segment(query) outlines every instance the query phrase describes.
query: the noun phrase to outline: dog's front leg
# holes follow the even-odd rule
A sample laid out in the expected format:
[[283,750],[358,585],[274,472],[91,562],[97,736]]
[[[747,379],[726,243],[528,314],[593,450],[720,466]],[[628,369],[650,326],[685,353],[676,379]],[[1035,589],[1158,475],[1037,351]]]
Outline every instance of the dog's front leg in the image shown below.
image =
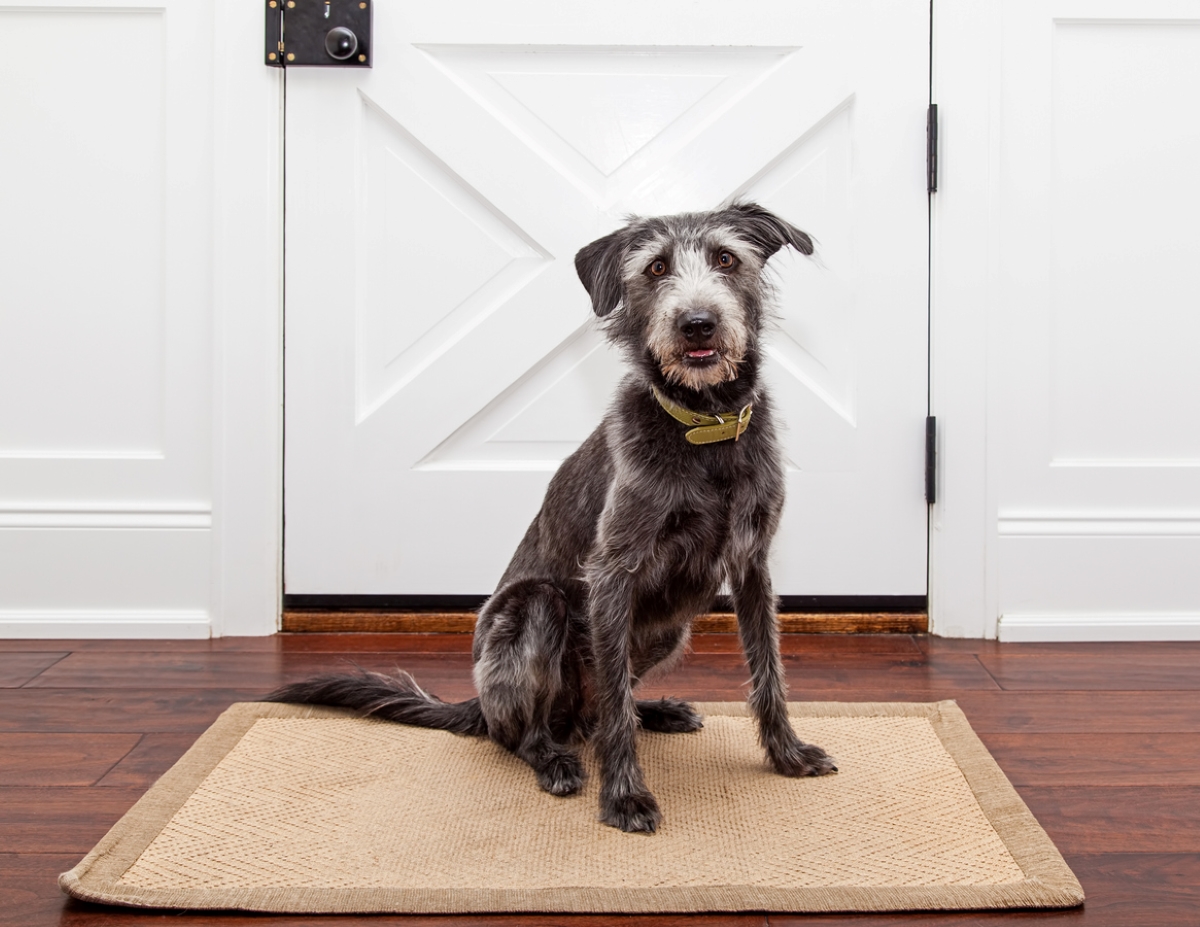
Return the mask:
[[776,771],[787,776],[823,775],[838,770],[833,760],[819,747],[803,743],[794,732],[787,714],[787,692],[780,653],[775,600],[764,555],[755,556],[731,584],[740,637],[751,674],[750,706],[758,721],[760,741]]
[[661,820],[661,813],[654,797],[647,787],[636,754],[637,709],[632,692],[633,681],[630,666],[630,635],[632,584],[626,571],[618,565],[615,569],[600,570],[593,574],[589,596],[589,613],[592,635],[594,667],[594,691],[596,722],[592,739],[601,770],[600,820],[623,831],[653,833]]

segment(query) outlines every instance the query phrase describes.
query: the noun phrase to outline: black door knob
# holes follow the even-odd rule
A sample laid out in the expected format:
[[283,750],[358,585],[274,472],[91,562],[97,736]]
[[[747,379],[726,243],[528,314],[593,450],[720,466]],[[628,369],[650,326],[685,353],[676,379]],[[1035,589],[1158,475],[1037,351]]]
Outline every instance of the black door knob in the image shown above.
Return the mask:
[[356,54],[358,47],[358,38],[352,30],[343,26],[338,26],[328,32],[325,39],[325,49],[330,56],[337,60],[345,60]]

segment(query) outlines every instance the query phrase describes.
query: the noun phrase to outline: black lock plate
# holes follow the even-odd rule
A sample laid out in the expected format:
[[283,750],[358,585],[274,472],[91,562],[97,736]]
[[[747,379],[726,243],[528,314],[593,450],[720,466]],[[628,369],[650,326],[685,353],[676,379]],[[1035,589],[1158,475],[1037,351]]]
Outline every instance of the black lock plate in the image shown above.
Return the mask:
[[[370,68],[372,51],[371,31],[373,0],[264,0],[266,15],[264,63],[275,67],[309,66]],[[355,43],[347,42],[345,32],[339,32],[328,44],[338,54],[345,54],[351,44],[357,45],[348,56],[340,60],[327,50],[327,38],[332,30],[339,29],[353,32]]]

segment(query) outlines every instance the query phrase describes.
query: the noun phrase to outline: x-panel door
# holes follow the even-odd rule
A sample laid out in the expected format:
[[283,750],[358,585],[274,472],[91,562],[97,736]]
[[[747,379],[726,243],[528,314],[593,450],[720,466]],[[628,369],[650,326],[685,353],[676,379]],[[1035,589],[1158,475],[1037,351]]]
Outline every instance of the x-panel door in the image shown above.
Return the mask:
[[922,595],[926,587],[926,519],[922,475],[927,373],[927,220],[924,161],[929,49],[927,0],[871,2],[611,2],[592,4],[386,1],[374,8],[373,69],[287,69],[285,591],[295,594],[480,594],[490,592],[534,513],[554,469],[596,425],[621,374],[621,360],[603,341],[571,261],[579,247],[622,224],[624,216],[708,209],[735,198],[756,199],[815,236],[817,260],[782,252],[772,260],[780,308],[767,348],[767,375],[783,420],[789,498],[772,565],[778,592],[793,595]]

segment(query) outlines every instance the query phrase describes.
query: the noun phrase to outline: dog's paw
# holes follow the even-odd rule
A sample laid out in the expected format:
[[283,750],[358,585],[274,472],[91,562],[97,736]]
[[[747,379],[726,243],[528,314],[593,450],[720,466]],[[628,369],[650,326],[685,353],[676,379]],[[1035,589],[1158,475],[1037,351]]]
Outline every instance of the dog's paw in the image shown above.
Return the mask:
[[824,775],[838,771],[835,761],[818,746],[803,743],[798,741],[771,752],[769,758],[777,773],[786,776],[795,777]]
[[602,799],[600,821],[629,833],[654,833],[660,824],[662,816],[654,796],[648,792],[625,795],[617,798]]
[[584,769],[578,757],[570,753],[563,753],[549,759],[537,772],[537,780],[541,789],[558,796],[568,796],[576,793],[582,788],[584,780]]
[[666,698],[658,700],[637,702],[637,710],[639,723],[643,730],[667,733],[683,733],[696,731],[703,727],[702,717],[689,704],[677,699]]

